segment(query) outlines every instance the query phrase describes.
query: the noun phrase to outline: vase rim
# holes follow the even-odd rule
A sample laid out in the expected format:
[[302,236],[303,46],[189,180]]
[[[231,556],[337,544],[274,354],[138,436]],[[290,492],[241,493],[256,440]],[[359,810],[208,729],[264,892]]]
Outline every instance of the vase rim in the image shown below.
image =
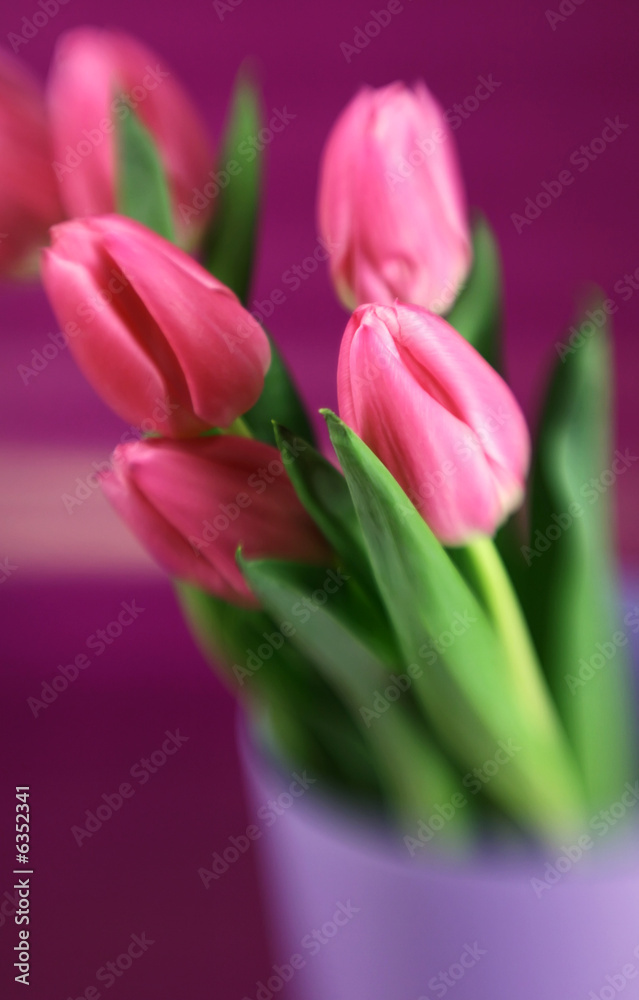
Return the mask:
[[[302,796],[292,809],[290,818],[300,829],[306,827],[315,837],[333,841],[345,852],[351,851],[371,863],[394,869],[412,877],[424,877],[430,880],[451,879],[520,884],[523,878],[534,879],[558,867],[560,875],[570,861],[569,881],[574,884],[575,876],[582,882],[606,882],[628,878],[629,873],[635,872],[639,884],[639,831],[635,824],[622,836],[610,836],[607,843],[599,843],[586,832],[550,850],[513,845],[505,854],[503,843],[493,845],[481,844],[471,853],[459,855],[444,849],[434,850],[425,843],[424,851],[411,857],[403,841],[403,834],[373,814],[359,813],[338,797],[313,789],[313,796]],[[252,785],[256,785],[271,797],[285,791],[286,774],[281,762],[260,741],[250,720],[240,709],[237,714],[237,741],[243,768]],[[581,848],[579,842],[583,836],[590,838],[593,847]]]

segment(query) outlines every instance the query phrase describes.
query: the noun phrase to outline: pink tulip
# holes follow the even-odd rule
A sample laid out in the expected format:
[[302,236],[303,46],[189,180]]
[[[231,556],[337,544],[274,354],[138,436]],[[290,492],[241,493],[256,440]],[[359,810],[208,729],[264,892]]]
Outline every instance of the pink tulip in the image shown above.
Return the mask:
[[526,422],[508,386],[478,352],[444,320],[419,307],[397,304],[393,306],[364,305],[356,310],[348,323],[341,346],[338,369],[338,396],[341,417],[373,450],[398,481],[437,537],[446,545],[462,545],[478,535],[493,535],[497,527],[522,501],[530,449]]
[[451,131],[437,102],[421,82],[412,90],[399,82],[378,90],[363,88],[340,115],[326,143],[321,169],[319,193],[319,225],[323,238],[334,248],[329,265],[340,298],[348,308],[374,301],[390,305],[397,299],[421,305],[437,313],[447,311],[466,276],[471,262],[471,246],[464,193]]
[[181,202],[191,207],[194,190],[206,183],[213,164],[213,156],[204,126],[184,89],[156,54],[125,33],[91,28],[80,28],[67,33],[58,44],[47,90],[55,150],[54,167],[68,216],[75,217],[116,212],[117,124],[133,109],[154,138],[165,168],[174,204],[175,221],[181,245],[194,245],[206,219],[206,213],[191,213],[192,223],[187,227],[179,210]]
[[228,289],[184,252],[136,222],[117,216],[102,216],[64,223],[52,229],[52,247],[44,252],[42,268],[44,285],[79,367],[104,401],[128,423],[172,437],[194,436],[211,427],[227,427],[255,404],[261,393],[270,360],[270,349],[265,332]]
[[257,605],[236,563],[236,551],[241,545],[246,558],[277,558],[326,565],[331,557],[330,549],[299,501],[285,471],[279,452],[273,447],[253,439],[218,436],[183,442],[152,439],[119,446],[115,451],[111,471],[102,478],[103,489],[116,510],[159,563],[173,576],[193,583],[222,598],[238,604]]
[[14,276],[37,270],[37,248],[47,242],[48,228],[63,217],[52,166],[52,151],[45,113],[44,99],[38,83],[21,63],[6,52],[0,51],[0,273]]

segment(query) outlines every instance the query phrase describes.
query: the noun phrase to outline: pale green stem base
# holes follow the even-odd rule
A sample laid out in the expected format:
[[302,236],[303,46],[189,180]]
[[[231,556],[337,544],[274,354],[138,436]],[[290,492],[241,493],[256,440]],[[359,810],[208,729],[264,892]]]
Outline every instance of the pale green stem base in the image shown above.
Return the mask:
[[573,754],[534,647],[522,609],[500,556],[492,539],[488,537],[481,537],[468,544],[466,551],[483,601],[503,646],[510,669],[510,680],[517,695],[532,720],[541,728],[550,734],[564,746],[567,755],[575,765],[575,775],[577,770]]
[[226,429],[222,429],[221,433],[228,435],[233,435],[248,438],[252,438],[252,433],[243,418],[239,417]]

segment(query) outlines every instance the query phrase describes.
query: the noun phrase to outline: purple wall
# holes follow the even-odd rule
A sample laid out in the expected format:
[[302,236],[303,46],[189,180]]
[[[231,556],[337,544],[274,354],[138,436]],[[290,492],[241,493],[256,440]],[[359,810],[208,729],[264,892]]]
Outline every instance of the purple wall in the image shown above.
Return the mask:
[[[531,414],[543,373],[585,281],[595,281],[619,304],[615,318],[620,448],[637,442],[636,374],[639,291],[627,291],[623,275],[639,273],[636,166],[639,149],[639,114],[636,43],[639,12],[629,0],[606,6],[587,0],[552,28],[545,3],[520,5],[510,2],[438,4],[404,0],[402,12],[349,63],[341,49],[370,18],[371,3],[235,2],[221,18],[210,1],[172,4],[70,1],[19,52],[43,75],[59,32],[83,23],[117,25],[136,33],[157,49],[193,92],[215,135],[219,135],[232,79],[243,57],[254,55],[268,110],[285,108],[296,117],[270,148],[255,309],[279,287],[287,296],[269,320],[313,406],[335,405],[334,375],[338,345],[345,321],[322,267],[295,291],[283,281],[286,270],[311,255],[317,245],[314,204],[318,154],[333,119],[358,86],[423,76],[446,107],[472,96],[481,75],[500,84],[464,121],[456,133],[472,205],[481,206],[498,232],[505,260],[509,363],[515,388]],[[255,982],[268,974],[270,965],[250,852],[205,891],[196,871],[252,820],[244,814],[232,738],[231,702],[190,643],[166,583],[142,570],[97,578],[68,572],[62,561],[58,571],[31,563],[2,583],[4,686],[0,724],[0,752],[5,763],[0,822],[0,896],[11,884],[11,785],[31,783],[34,833],[33,1000],[79,998],[104,963],[126,949],[131,935],[144,931],[157,943],[103,994],[124,1000],[145,997],[255,997]],[[2,289],[0,418],[5,446],[73,448],[101,460],[121,433],[120,425],[93,396],[65,354],[26,387],[17,373],[56,325],[38,289]],[[25,701],[86,647],[87,638],[114,618],[121,602],[134,599],[147,610],[36,720]],[[161,746],[165,731],[178,729],[190,739],[92,838],[77,847],[70,828],[125,780],[136,762]],[[519,234],[510,218],[570,164],[574,152],[600,135],[609,116],[628,127],[583,171],[573,159],[574,183]],[[635,513],[639,475],[634,464],[619,481],[621,538],[627,562],[639,557],[639,533]],[[20,31],[40,6],[25,0],[3,10],[0,42]],[[0,916],[0,993],[10,983],[15,926]],[[36,492],[18,499],[26,515],[37,500],[37,466],[33,467]],[[0,557],[11,556],[11,533],[3,535]],[[7,464],[4,489],[12,491],[12,467]]]

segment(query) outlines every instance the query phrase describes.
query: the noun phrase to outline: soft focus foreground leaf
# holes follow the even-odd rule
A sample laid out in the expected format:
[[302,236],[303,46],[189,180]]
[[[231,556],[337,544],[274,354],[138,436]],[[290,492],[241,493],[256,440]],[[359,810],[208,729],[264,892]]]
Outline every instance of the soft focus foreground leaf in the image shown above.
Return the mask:
[[308,664],[283,633],[281,627],[266,611],[242,608],[224,601],[189,584],[175,583],[177,595],[186,618],[206,657],[224,670],[226,681],[248,709],[256,708],[261,715],[266,710],[275,731],[278,748],[292,766],[308,766],[324,779],[338,788],[346,786],[355,797],[374,800],[378,794],[375,777],[364,742],[346,710],[327,684],[310,669]]
[[594,808],[606,807],[618,799],[626,781],[637,774],[631,735],[632,700],[627,654],[628,634],[619,621],[611,531],[611,484],[637,456],[611,452],[611,394],[612,370],[607,330],[600,328],[573,347],[567,345],[556,365],[543,410],[534,456],[531,497],[530,544],[522,550],[529,567],[527,610],[533,637],[585,777],[590,800]]
[[[248,583],[274,617],[296,622],[293,642],[316,665],[353,713],[369,743],[387,795],[393,809],[403,823],[412,824],[431,815],[437,804],[447,802],[461,786],[457,775],[413,713],[411,698],[403,691],[403,702],[389,703],[386,709],[378,713],[361,711],[373,703],[375,694],[386,689],[390,679],[387,665],[376,657],[374,640],[353,614],[352,581],[336,573],[330,578],[323,569],[285,562],[239,559]],[[448,840],[456,841],[469,818],[465,812],[448,832]]]

